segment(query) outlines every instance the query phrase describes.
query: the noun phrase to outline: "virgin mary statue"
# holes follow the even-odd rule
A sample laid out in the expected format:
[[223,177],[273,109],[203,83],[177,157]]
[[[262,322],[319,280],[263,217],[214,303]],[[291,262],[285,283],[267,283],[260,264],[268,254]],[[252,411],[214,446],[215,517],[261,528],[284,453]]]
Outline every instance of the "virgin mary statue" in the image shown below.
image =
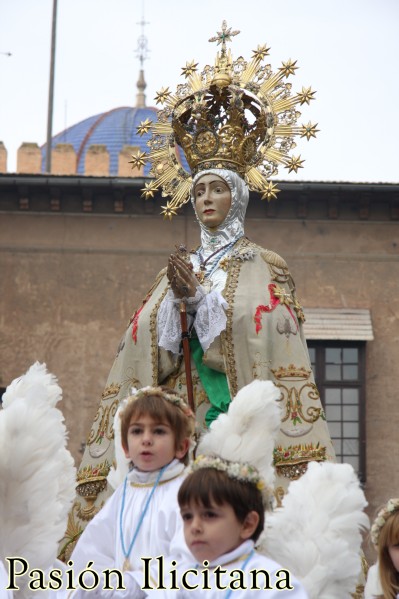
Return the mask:
[[[275,184],[268,180],[282,164],[295,173],[301,165],[300,156],[290,156],[296,134],[309,139],[315,135],[316,125],[296,126],[298,104],[309,103],[314,94],[309,87],[293,97],[285,79],[294,73],[295,63],[288,61],[274,73],[264,59],[268,52],[267,46],[258,46],[249,62],[240,57],[235,62],[225,44],[237,33],[223,23],[222,31],[213,39],[221,45],[214,66],[206,66],[200,74],[195,63],[187,63],[183,70],[186,80],[174,94],[162,88],[155,99],[164,105],[155,124],[145,120],[139,127],[139,132],[152,132],[148,157],[141,152],[133,158],[133,166],[140,166],[148,159],[152,165],[152,178],[146,185],[143,194],[150,198],[158,189],[172,198],[164,208],[164,215],[171,218],[185,202],[190,200],[200,229],[200,245],[191,254],[181,248],[173,253],[164,269],[159,273],[123,335],[103,393],[78,475],[78,493],[64,541],[64,556],[68,556],[76,538],[87,522],[99,509],[111,491],[106,478],[114,459],[112,424],[119,402],[128,395],[131,387],[166,385],[186,396],[189,379],[182,355],[180,307],[183,302],[187,315],[191,360],[192,392],[199,432],[225,412],[238,391],[254,379],[272,380],[282,392],[279,401],[282,408],[281,429],[274,453],[277,482],[276,494],[283,494],[290,480],[301,477],[310,461],[334,460],[334,453],[318,391],[315,385],[302,328],[304,314],[296,295],[294,282],[285,260],[271,250],[253,243],[245,235],[245,215],[251,190],[261,193],[263,199],[274,199],[278,191]],[[186,172],[177,160],[176,145],[184,152],[191,172]]]

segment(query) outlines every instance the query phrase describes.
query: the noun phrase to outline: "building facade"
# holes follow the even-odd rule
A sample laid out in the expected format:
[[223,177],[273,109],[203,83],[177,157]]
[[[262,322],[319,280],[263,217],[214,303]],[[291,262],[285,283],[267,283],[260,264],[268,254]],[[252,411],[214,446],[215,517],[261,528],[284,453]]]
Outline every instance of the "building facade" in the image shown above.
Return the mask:
[[[146,181],[145,177],[11,174],[0,175],[0,269],[3,289],[0,298],[1,337],[0,386],[5,387],[37,360],[47,363],[48,369],[56,375],[64,392],[62,406],[70,436],[70,448],[77,462],[98,406],[99,400],[123,330],[177,242],[193,248],[198,242],[198,228],[190,205],[170,222],[160,217],[161,196],[144,201],[139,194]],[[282,183],[278,201],[269,203],[251,196],[246,223],[246,234],[251,240],[282,255],[289,264],[307,320],[305,328],[317,382],[324,403],[331,433],[339,458],[354,464],[364,485],[371,513],[388,498],[399,494],[399,473],[397,469],[399,414],[398,394],[399,328],[399,185],[338,183]]]

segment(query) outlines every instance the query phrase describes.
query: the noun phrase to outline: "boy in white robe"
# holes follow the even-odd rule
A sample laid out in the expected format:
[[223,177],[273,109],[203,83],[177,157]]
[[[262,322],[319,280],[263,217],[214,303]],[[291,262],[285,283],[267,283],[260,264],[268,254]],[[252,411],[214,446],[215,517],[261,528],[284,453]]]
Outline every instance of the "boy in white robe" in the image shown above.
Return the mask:
[[[116,490],[106,504],[85,529],[71,557],[76,582],[79,573],[87,569],[88,562],[93,562],[90,570],[99,574],[99,581],[94,574],[86,573],[82,586],[88,587],[66,592],[66,596],[76,599],[83,597],[123,598],[144,597],[141,587],[143,564],[141,558],[147,556],[171,556],[179,562],[192,559],[184,542],[182,522],[177,501],[178,490],[185,477],[185,464],[188,459],[188,451],[194,426],[194,417],[188,406],[174,391],[159,387],[144,387],[128,398],[127,403],[121,414],[121,440],[125,456],[129,458],[133,466],[122,484]],[[121,571],[111,575],[109,584],[105,584],[104,572],[107,568]],[[125,589],[121,588],[121,575]]]
[[228,599],[231,595],[236,599],[265,596],[271,599],[308,599],[308,595],[301,584],[294,576],[275,561],[257,552],[254,546],[264,526],[264,505],[261,490],[261,478],[255,468],[247,464],[226,461],[218,457],[200,456],[192,465],[193,472],[186,478],[179,490],[178,499],[184,524],[184,533],[187,545],[195,559],[190,565],[177,566],[176,573],[163,582],[167,590],[147,589],[148,597],[158,592],[158,597],[195,598],[206,592],[206,597]]

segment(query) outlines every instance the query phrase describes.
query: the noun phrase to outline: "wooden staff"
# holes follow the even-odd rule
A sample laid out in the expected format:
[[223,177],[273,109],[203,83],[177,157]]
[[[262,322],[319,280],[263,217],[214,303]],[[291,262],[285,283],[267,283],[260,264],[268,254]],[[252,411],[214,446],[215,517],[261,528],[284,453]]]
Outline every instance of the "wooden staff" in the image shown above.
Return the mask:
[[192,379],[191,368],[191,357],[189,341],[189,333],[187,323],[187,318],[186,305],[184,301],[180,301],[180,315],[182,334],[181,338],[182,338],[183,353],[185,365],[186,378],[187,394],[189,406],[195,415],[195,407],[194,400]]

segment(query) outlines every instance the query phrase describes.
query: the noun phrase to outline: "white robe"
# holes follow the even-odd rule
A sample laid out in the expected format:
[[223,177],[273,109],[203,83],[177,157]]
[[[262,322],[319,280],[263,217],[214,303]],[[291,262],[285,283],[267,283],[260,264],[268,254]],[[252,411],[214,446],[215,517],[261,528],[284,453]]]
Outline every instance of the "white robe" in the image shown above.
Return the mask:
[[[193,560],[184,540],[183,525],[177,500],[178,490],[185,477],[184,464],[174,459],[164,473],[153,495],[129,557],[130,566],[129,571],[124,573],[124,583],[128,591],[117,591],[115,597],[142,597],[143,593],[136,587],[135,580],[141,587],[143,567],[142,557],[168,556],[180,563]],[[109,568],[115,568],[122,571],[126,557],[123,551],[121,538],[120,521],[124,487],[123,483],[116,490],[101,510],[86,527],[71,556],[75,577],[85,569],[89,561],[95,562],[91,568],[100,575],[101,587],[103,583],[102,571]],[[147,473],[133,469],[128,475],[122,522],[122,528],[125,550],[128,550],[148,498],[159,471]],[[96,591],[88,593],[79,589],[72,593],[68,592],[65,596],[77,599],[81,597],[104,597],[109,595],[101,592],[99,586]],[[117,580],[112,576],[111,583]]]
[[[201,588],[202,581],[201,572],[202,568],[198,568],[199,574],[187,574],[186,583],[193,587],[198,583],[199,588],[190,590],[183,588],[176,590],[169,589],[161,590],[154,587],[153,590],[146,590],[147,596],[152,597],[156,594],[157,599],[193,599],[202,598],[206,594],[207,599],[226,599],[229,595],[231,599],[250,599],[254,597],[268,597],[268,599],[308,599],[308,595],[302,585],[294,576],[290,576],[292,590],[281,590],[277,588],[266,590],[262,588],[265,579],[259,573],[258,582],[259,590],[251,588],[251,578],[249,574],[250,570],[266,570],[270,576],[270,586],[275,587],[277,581],[282,579],[275,574],[284,567],[273,560],[255,551],[246,563],[246,559],[253,549],[253,541],[246,541],[237,548],[211,562],[209,566],[209,582],[210,590]],[[241,587],[248,586],[247,590],[243,588],[233,590],[230,594],[228,586],[230,580],[229,573],[238,569],[244,571],[244,583]],[[188,570],[196,567],[195,560],[188,564],[181,565],[177,569],[177,586],[181,586],[181,576]],[[219,565],[227,572],[220,576],[220,585],[228,588],[218,589],[215,584],[215,580],[212,575],[212,569]],[[165,587],[171,586],[171,580],[165,578]],[[236,573],[233,578],[237,578]]]
[[4,564],[0,559],[0,599],[12,599],[13,595],[12,591],[10,590],[6,590],[7,586],[9,586],[9,580],[7,571],[5,566]]

